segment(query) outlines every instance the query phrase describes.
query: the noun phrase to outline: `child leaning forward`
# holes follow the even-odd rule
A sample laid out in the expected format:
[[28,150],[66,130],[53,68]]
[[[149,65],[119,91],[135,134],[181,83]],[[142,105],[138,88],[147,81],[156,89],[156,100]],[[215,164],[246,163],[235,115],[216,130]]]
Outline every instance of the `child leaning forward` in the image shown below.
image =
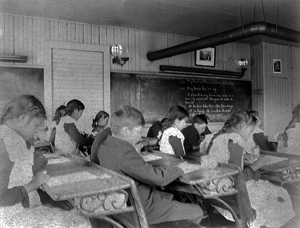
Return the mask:
[[131,177],[135,182],[146,214],[149,225],[170,221],[183,220],[192,220],[199,224],[203,216],[203,210],[197,205],[187,203],[183,203],[173,200],[173,195],[169,193],[159,191],[154,186],[165,186],[184,174],[184,172],[180,165],[166,168],[161,167],[157,168],[145,162],[142,157],[138,154],[134,146],[141,138],[141,132],[142,128],[145,123],[143,116],[140,111],[130,106],[123,106],[113,114],[111,118],[111,126],[112,136],[108,135],[106,139],[99,147],[97,151],[97,155],[101,165],[102,166],[124,175]]

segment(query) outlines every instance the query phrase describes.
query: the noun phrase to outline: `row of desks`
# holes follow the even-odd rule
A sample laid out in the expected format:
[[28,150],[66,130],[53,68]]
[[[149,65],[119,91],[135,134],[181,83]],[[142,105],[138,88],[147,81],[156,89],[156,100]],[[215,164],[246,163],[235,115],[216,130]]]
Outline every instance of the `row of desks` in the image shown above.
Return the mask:
[[[118,227],[123,227],[110,219],[107,215],[129,212],[137,210],[140,227],[147,227],[146,217],[142,208],[135,185],[132,179],[123,176],[81,158],[75,157],[62,157],[54,159],[49,159],[49,163],[44,168],[52,178],[48,183],[43,185],[44,190],[55,200],[69,200],[84,216],[102,218],[114,224]],[[241,212],[252,208],[244,208],[249,202],[244,202],[247,195],[240,168],[230,164],[219,164],[217,168],[213,169],[203,169],[199,158],[183,157],[162,153],[158,151],[149,151],[141,154],[145,161],[157,167],[161,166],[165,167],[179,164],[185,161],[191,166],[190,172],[186,173],[180,178],[170,185],[169,187],[176,190],[196,194],[206,199],[215,199],[226,208],[231,211],[236,221],[237,227],[247,227],[247,223],[248,215],[236,215],[235,211]],[[264,171],[276,173],[280,176],[286,170],[300,170],[300,161],[299,156],[292,156],[285,154],[263,152],[264,156],[274,156],[286,158],[285,160],[264,167]],[[223,200],[225,196],[237,196],[237,210]],[[136,199],[131,206],[127,206],[128,192]],[[280,181],[290,181],[284,178]],[[295,178],[291,181],[296,181],[299,179]]]

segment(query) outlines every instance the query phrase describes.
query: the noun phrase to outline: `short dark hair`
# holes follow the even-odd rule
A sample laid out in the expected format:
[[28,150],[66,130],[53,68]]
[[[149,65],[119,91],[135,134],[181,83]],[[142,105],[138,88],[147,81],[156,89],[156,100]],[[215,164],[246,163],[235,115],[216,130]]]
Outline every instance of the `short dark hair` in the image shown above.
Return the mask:
[[93,128],[97,127],[98,122],[102,117],[105,118],[109,117],[109,114],[106,112],[102,110],[100,111],[96,114],[95,119],[94,118],[92,122],[92,126]]
[[206,114],[198,114],[194,116],[192,120],[193,124],[197,123],[200,124],[204,124],[202,123],[208,124],[208,118]]
[[118,135],[120,134],[120,130],[124,127],[129,127],[127,128],[132,129],[138,126],[143,126],[145,125],[145,121],[143,116],[141,112],[132,106],[126,105],[119,108],[119,109],[115,111],[111,118],[111,127],[112,133]]
[[187,118],[189,117],[189,113],[188,112],[184,107],[178,105],[174,105],[176,106],[173,106],[169,109],[167,118],[170,124],[172,125],[176,119],[183,120],[181,119]]
[[76,99],[72,99],[74,100],[69,101],[66,106],[67,114],[68,115],[72,115],[75,110],[81,111],[79,110],[84,110],[85,108],[84,104],[80,101]]

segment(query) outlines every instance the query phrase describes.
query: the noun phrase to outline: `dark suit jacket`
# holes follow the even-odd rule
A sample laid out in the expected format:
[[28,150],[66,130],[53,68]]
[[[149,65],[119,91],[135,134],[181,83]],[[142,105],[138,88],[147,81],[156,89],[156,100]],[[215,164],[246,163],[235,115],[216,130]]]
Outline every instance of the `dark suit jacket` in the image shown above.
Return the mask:
[[133,146],[127,142],[112,136],[107,136],[107,138],[101,145],[97,153],[101,166],[130,177],[134,179],[143,205],[146,213],[149,225],[155,223],[156,219],[164,215],[165,212],[169,210],[173,196],[172,194],[158,191],[154,186],[164,186],[170,183],[179,177],[183,175],[184,172],[176,166],[165,168],[162,167],[156,168],[149,164],[144,162],[141,156],[138,154]]

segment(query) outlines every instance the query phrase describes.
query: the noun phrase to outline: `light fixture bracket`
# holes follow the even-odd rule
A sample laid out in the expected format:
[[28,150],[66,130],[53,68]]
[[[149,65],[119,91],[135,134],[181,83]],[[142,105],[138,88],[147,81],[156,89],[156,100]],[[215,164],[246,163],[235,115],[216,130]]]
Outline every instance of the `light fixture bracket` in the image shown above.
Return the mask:
[[112,63],[115,64],[119,65],[123,67],[129,59],[129,57],[127,56],[122,56],[123,50],[122,46],[118,44],[117,45],[113,45],[111,48],[111,54],[114,56],[112,60]]

